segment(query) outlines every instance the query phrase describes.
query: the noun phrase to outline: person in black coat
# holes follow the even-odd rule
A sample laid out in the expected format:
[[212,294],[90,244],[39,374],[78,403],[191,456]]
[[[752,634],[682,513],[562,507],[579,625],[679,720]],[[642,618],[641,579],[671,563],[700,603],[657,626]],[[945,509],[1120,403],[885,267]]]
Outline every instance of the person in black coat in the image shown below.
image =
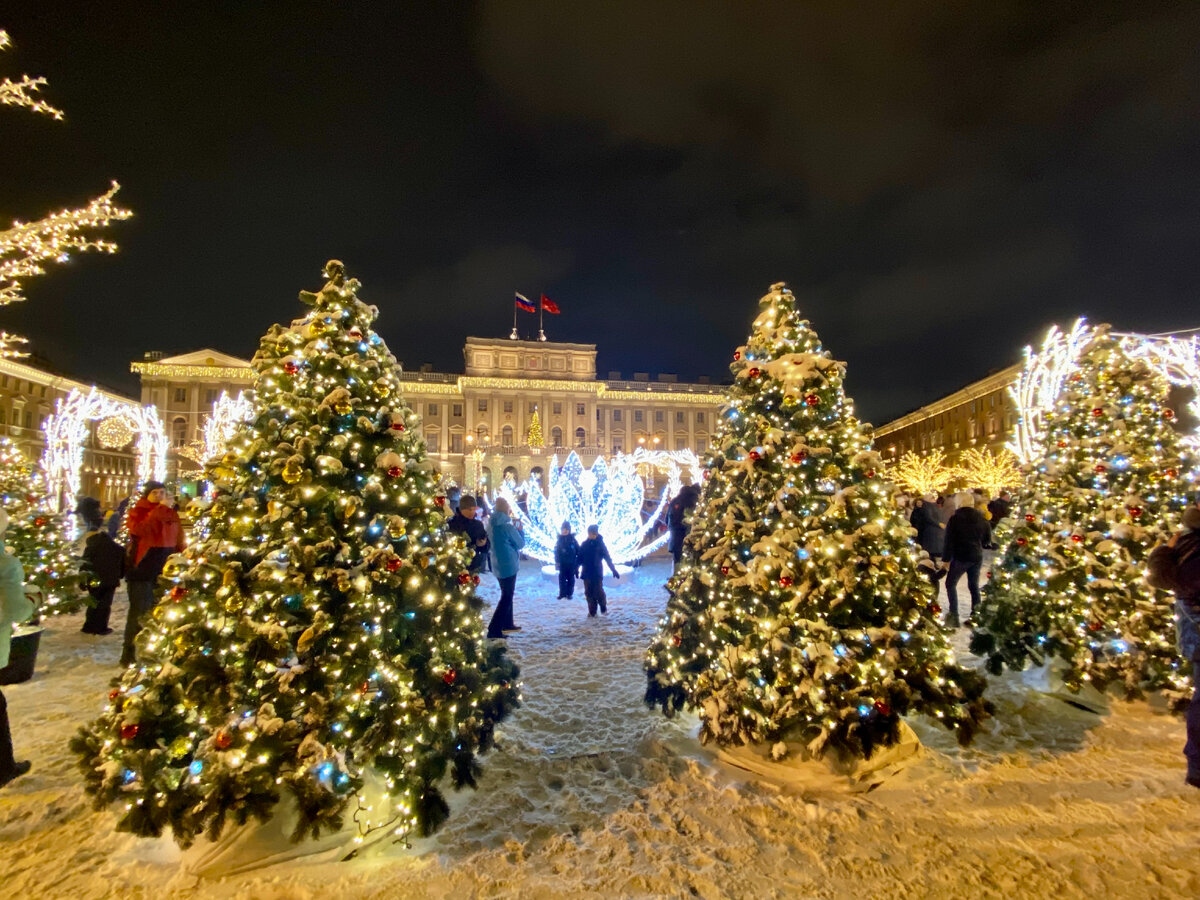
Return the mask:
[[559,595],[557,599],[572,599],[578,565],[579,544],[572,531],[570,522],[564,521],[561,527],[561,533],[556,545],[555,554],[555,559],[559,574]]
[[620,577],[602,537],[596,525],[588,525],[588,538],[580,546],[578,554],[579,576],[584,582],[589,617],[595,617],[598,609],[602,613],[607,613],[606,595],[603,589],[603,563],[606,561],[615,579]]
[[979,510],[975,508],[973,495],[965,492],[959,495],[958,507],[947,523],[945,537],[945,554],[950,564],[946,582],[949,611],[946,622],[951,627],[959,627],[956,585],[960,577],[965,573],[971,598],[972,613],[980,602],[979,578],[982,565],[984,547],[991,543],[991,528],[987,520]]
[[928,575],[935,584],[946,574],[945,569],[941,568],[940,563],[944,552],[945,524],[942,519],[942,509],[936,504],[937,497],[932,493],[915,500],[913,511],[909,520],[911,525],[917,532],[917,543],[925,550],[930,560],[921,564],[928,567]]
[[698,485],[685,485],[668,506],[667,518],[670,535],[668,546],[676,565],[680,562],[683,549],[683,542],[690,528],[686,520],[686,514],[697,505],[700,493]]
[[486,526],[476,518],[478,509],[475,498],[469,495],[462,495],[459,500],[458,509],[447,525],[448,530],[463,535],[473,550],[474,555],[468,567],[470,572],[476,573],[483,567],[489,548]]
[[991,516],[990,526],[994,529],[998,525],[1000,521],[1008,516],[1011,510],[1011,505],[1010,494],[1006,491],[1002,491],[998,496],[987,504],[988,511]]
[[86,611],[81,631],[86,634],[105,635],[113,633],[109,623],[114,593],[125,573],[125,549],[104,529],[98,501],[93,509],[87,510],[85,542],[82,569],[85,576],[87,589],[93,601]]

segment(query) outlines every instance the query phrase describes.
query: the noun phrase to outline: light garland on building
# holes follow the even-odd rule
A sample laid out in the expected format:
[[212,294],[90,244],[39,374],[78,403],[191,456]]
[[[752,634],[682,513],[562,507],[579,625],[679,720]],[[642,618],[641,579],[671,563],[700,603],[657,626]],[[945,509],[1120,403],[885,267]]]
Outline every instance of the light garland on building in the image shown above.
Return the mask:
[[55,413],[47,417],[44,424],[45,448],[42,463],[52,507],[56,511],[73,505],[82,488],[83,451],[89,425],[92,421],[120,418],[127,420],[137,435],[137,486],[147,480],[165,481],[168,444],[165,429],[154,407],[141,407],[115,399],[92,388],[86,394],[74,388],[66,397],[58,400]]
[[[645,515],[647,501],[645,483],[637,471],[639,463],[632,455],[619,454],[609,459],[599,455],[590,468],[584,467],[576,452],[571,451],[560,467],[557,455],[551,458],[545,486],[534,477],[520,484],[501,483],[496,494],[508,500],[514,515],[524,524],[525,554],[547,563],[553,563],[555,548],[563,521],[570,522],[574,532],[582,536],[590,525],[598,525],[613,559],[618,564],[633,562],[664,546],[670,535],[650,536],[670,500],[682,486],[680,467],[664,456],[654,461],[667,469],[668,475],[662,494],[650,513]],[[650,452],[642,451],[641,465],[651,462]]]

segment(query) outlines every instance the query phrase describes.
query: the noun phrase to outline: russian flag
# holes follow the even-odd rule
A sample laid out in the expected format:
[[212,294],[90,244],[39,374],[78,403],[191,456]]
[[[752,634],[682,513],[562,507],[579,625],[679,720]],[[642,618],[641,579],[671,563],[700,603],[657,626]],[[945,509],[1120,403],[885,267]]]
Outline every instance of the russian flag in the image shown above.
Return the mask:
[[541,308],[547,313],[555,315],[560,314],[560,309],[556,303],[550,299],[545,294],[541,294]]
[[537,308],[533,302],[518,292],[515,292],[515,305],[517,308],[530,313],[536,312]]

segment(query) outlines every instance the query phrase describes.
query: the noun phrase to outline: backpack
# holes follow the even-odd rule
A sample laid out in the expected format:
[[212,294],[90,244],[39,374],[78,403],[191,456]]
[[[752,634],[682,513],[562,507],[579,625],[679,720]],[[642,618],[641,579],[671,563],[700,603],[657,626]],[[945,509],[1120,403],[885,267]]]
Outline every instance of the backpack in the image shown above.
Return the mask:
[[1178,564],[1174,548],[1165,543],[1153,548],[1148,558],[1145,579],[1150,586],[1157,589],[1175,591],[1177,586]]

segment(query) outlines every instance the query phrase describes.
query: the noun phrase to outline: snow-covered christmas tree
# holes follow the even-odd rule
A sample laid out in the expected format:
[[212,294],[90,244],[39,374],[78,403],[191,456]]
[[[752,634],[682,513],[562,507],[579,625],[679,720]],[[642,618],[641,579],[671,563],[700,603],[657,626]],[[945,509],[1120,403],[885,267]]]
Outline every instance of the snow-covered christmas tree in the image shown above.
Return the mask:
[[1190,696],[1189,666],[1176,652],[1172,597],[1144,582],[1145,563],[1151,549],[1178,529],[1195,461],[1172,426],[1174,413],[1165,403],[1170,385],[1143,360],[1130,359],[1118,339],[1101,326],[1081,354],[1045,421],[1043,458],[1032,466],[1018,496],[1009,539],[988,583],[972,640],[972,651],[987,656],[993,673],[1058,658],[1064,662],[1063,684],[1072,691],[1090,683],[1101,689],[1116,683],[1135,698],[1147,690],[1163,690],[1176,702]]
[[647,658],[647,703],[669,714],[685,705],[700,711],[702,739],[727,745],[772,743],[775,756],[786,751],[786,742],[802,742],[814,757],[831,749],[842,756],[863,757],[899,739],[904,714],[928,713],[968,742],[991,709],[983,697],[985,678],[956,665],[927,579],[918,573],[911,529],[894,508],[892,486],[881,477],[883,465],[843,390],[843,364],[834,361],[797,310],[793,294],[779,283],[764,297],[748,343],[734,354],[729,409],[706,462],[706,480],[681,565],[668,584],[669,606]]
[[52,512],[43,482],[19,448],[9,438],[0,438],[0,508],[9,516],[9,526],[4,535],[4,543],[21,563],[25,573],[26,588],[35,600],[38,615],[43,617],[78,611],[84,604],[78,560],[73,554],[65,533],[63,517]]
[[[255,417],[235,430],[226,454],[206,469],[217,490],[204,527],[209,536],[169,562],[165,574],[174,582],[138,639],[138,661],[111,691],[105,712],[74,739],[88,789],[100,807],[119,802],[119,829],[155,836],[167,826],[183,846],[202,834],[218,836],[227,822],[268,818],[286,793],[296,808],[294,839],[340,828],[351,815],[361,832],[430,833],[449,813],[439,787],[447,772],[454,787],[475,784],[479,756],[492,745],[494,727],[517,702],[516,670],[500,644],[488,644],[463,541],[445,530],[445,499],[433,491],[438,479],[419,436],[418,419],[401,398],[396,361],[370,326],[378,311],[357,299],[358,285],[335,260],[326,266],[328,281],[320,292],[300,294],[312,311],[288,327],[272,326],[255,356]],[[364,793],[366,783],[381,783],[390,802],[379,804]]]

